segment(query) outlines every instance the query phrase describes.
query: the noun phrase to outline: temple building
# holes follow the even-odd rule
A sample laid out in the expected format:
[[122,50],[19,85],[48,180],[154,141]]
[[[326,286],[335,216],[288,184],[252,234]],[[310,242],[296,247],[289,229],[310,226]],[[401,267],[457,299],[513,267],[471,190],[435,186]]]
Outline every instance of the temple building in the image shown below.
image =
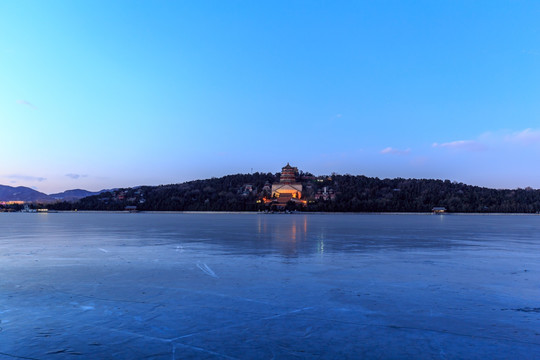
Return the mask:
[[271,193],[271,198],[263,200],[266,204],[271,202],[272,206],[283,207],[290,201],[305,206],[307,201],[301,200],[302,194],[302,184],[297,182],[296,181],[296,174],[298,171],[296,167],[293,167],[288,163],[282,170],[279,183],[272,184]]
[[287,164],[282,170],[279,183],[272,185],[272,197],[289,197],[297,199],[300,199],[302,194],[302,184],[296,182],[296,176],[297,168],[290,166],[288,162]]
[[304,199],[301,199],[302,195],[302,184],[296,181],[296,175],[298,171],[296,167],[292,167],[288,162],[282,169],[279,182],[272,184],[270,189],[270,184],[267,182],[263,188],[263,198],[257,201],[259,203],[261,202],[270,206],[271,208],[284,209],[290,201],[298,205],[306,206],[308,202]]

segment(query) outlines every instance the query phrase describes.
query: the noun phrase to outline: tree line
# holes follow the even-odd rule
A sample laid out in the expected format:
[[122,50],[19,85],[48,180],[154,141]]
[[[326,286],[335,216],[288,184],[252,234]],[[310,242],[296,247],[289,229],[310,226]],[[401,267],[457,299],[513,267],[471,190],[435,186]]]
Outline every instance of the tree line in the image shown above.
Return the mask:
[[[306,176],[299,180],[303,185],[302,198],[307,201],[307,207],[287,203],[287,209],[302,211],[349,212],[430,212],[434,206],[445,206],[449,212],[466,212],[534,213],[540,211],[540,190],[527,189],[500,190],[468,185],[447,180],[419,179],[382,179],[356,175],[333,175],[320,177]],[[263,173],[239,174],[175,184],[121,189],[84,198],[76,202],[60,202],[48,205],[49,209],[64,210],[123,210],[129,205],[141,211],[261,211],[269,207],[260,201],[264,196],[268,197],[272,195],[263,191],[264,186],[279,181],[279,174]],[[333,189],[336,195],[335,200],[314,200],[316,192],[325,187]]]

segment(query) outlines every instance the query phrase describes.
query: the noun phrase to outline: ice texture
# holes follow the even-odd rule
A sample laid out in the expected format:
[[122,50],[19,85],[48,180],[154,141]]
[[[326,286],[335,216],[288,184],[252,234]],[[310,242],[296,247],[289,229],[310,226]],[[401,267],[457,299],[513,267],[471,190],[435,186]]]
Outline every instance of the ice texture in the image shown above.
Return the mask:
[[155,214],[81,213],[13,214],[0,214],[0,359],[285,359],[402,359],[539,359],[540,351],[540,216],[379,215],[311,214],[280,215],[260,214]]

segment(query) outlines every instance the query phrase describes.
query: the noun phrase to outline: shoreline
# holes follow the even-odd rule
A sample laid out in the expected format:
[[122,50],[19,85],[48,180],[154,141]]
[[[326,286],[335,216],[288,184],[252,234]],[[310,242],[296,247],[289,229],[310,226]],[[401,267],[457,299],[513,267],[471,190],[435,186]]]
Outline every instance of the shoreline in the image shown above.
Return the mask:
[[[101,213],[106,214],[205,214],[209,215],[216,214],[227,214],[250,215],[414,215],[423,216],[427,215],[434,216],[540,216],[540,214],[534,213],[453,213],[435,214],[431,212],[304,212],[282,213],[270,213],[251,211],[139,211],[133,212],[122,210],[115,211],[97,210],[80,210],[76,211],[70,210],[55,210],[48,212],[34,213],[37,214],[52,214],[56,213],[63,214],[79,214],[97,214]],[[8,213],[23,213],[21,212],[5,212]]]

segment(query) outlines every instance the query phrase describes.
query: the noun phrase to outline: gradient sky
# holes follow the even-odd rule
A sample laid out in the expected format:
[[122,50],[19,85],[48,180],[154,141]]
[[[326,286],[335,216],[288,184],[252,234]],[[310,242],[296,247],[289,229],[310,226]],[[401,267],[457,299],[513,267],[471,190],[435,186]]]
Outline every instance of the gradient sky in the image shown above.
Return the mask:
[[276,172],[287,162],[313,174],[346,173],[382,177],[438,178],[497,188],[540,187],[540,2],[536,1],[166,1],[6,1],[0,1],[0,184],[29,186],[48,193],[74,188],[92,189],[163,184],[251,171]]

